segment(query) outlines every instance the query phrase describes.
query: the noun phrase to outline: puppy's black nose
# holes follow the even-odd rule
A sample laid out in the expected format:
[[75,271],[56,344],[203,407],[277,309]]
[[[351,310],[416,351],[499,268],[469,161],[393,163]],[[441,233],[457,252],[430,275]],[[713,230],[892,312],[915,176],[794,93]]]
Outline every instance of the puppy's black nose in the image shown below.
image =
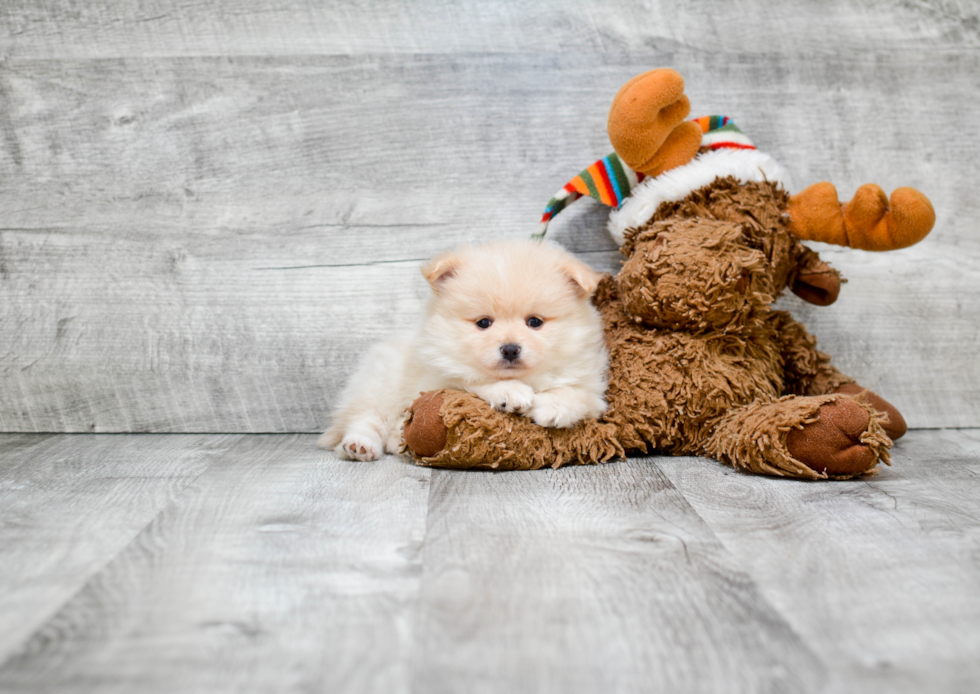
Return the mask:
[[508,361],[512,362],[518,359],[521,349],[519,345],[511,343],[500,346],[500,351],[504,358]]

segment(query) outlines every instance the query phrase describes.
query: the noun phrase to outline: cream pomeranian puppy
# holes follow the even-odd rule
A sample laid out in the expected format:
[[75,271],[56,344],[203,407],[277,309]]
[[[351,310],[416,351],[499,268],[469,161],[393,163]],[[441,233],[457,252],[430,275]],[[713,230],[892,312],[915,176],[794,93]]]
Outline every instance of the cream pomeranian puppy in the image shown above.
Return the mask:
[[420,327],[413,333],[376,346],[364,360],[343,393],[329,429],[320,438],[317,444],[347,458],[370,461],[400,449],[405,410],[423,392],[440,389],[457,389],[473,393],[501,412],[519,413],[546,427],[570,427],[582,419],[597,417],[606,410],[605,394],[608,364],[601,320],[590,300],[601,276],[558,246],[530,241],[503,241],[442,254],[421,268],[432,290]]

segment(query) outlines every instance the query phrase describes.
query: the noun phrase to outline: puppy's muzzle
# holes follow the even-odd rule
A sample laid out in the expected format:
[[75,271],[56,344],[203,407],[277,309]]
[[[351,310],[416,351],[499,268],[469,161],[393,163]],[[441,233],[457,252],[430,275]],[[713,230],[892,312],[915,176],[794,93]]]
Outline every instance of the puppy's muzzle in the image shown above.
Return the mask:
[[501,354],[506,361],[512,363],[518,360],[520,355],[521,349],[519,345],[512,343],[501,345],[500,350]]

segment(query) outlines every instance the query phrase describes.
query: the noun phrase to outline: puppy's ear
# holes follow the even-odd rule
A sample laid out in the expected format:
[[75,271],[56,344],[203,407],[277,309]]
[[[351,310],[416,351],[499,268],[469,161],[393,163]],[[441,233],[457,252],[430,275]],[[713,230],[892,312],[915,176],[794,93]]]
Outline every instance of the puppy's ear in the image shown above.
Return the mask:
[[422,274],[429,283],[434,291],[438,291],[445,282],[453,277],[457,274],[461,262],[459,257],[454,252],[447,252],[435,258],[421,267]]
[[602,276],[583,262],[573,259],[564,263],[561,268],[562,272],[567,276],[574,286],[577,294],[582,297],[587,297],[592,295],[595,291]]

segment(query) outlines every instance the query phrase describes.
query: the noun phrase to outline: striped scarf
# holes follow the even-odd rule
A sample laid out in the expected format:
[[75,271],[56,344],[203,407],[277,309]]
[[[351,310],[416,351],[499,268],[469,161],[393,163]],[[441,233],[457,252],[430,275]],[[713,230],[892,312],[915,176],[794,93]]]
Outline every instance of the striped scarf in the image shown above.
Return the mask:
[[[647,176],[630,168],[613,152],[588,167],[567,183],[549,201],[533,238],[541,240],[545,236],[549,223],[557,214],[574,201],[584,196],[589,196],[608,206],[619,208],[636,185]],[[721,149],[755,149],[751,142],[727,116],[704,116],[693,120],[701,126],[703,134],[699,153]]]

